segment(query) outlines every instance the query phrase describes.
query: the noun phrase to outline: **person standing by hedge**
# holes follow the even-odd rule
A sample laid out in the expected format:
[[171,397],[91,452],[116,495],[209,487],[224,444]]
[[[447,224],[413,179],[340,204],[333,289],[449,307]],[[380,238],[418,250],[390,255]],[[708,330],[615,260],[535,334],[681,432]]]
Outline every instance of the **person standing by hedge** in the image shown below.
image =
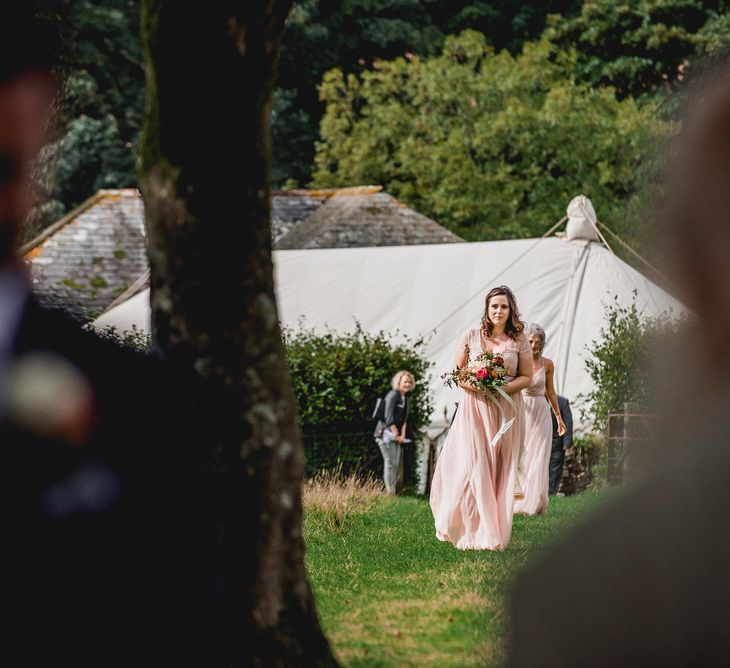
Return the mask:
[[415,388],[415,378],[408,370],[400,370],[392,379],[392,388],[384,398],[384,420],[378,420],[374,435],[382,454],[384,463],[383,478],[386,490],[390,494],[395,494],[403,478],[402,447],[403,443],[408,442],[406,438],[406,429],[408,414],[408,394]]

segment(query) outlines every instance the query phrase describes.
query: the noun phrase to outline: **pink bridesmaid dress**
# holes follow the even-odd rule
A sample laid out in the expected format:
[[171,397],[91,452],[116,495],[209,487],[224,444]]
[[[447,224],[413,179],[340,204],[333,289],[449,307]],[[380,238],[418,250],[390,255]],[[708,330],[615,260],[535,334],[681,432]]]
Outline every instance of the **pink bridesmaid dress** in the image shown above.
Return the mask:
[[529,386],[522,391],[525,417],[524,440],[520,449],[518,472],[520,483],[525,497],[514,502],[514,513],[530,515],[544,514],[548,508],[549,465],[552,441],[552,429],[551,410],[545,394],[546,386],[545,368],[544,364],[536,371]]
[[[445,444],[437,462],[431,486],[430,503],[434,517],[437,539],[453,543],[458,549],[505,549],[511,537],[514,497],[515,468],[513,461],[517,446],[522,440],[524,426],[521,393],[512,394],[515,410],[501,397],[497,397],[504,410],[506,419],[515,418],[513,425],[493,447],[488,444],[501,425],[499,408],[488,398],[477,393],[462,390],[460,403]],[[502,353],[509,376],[517,375],[518,355],[530,349],[526,337],[521,334],[517,341],[510,340],[490,352]],[[484,351],[479,327],[467,331],[461,341],[459,351],[468,348],[470,362]]]

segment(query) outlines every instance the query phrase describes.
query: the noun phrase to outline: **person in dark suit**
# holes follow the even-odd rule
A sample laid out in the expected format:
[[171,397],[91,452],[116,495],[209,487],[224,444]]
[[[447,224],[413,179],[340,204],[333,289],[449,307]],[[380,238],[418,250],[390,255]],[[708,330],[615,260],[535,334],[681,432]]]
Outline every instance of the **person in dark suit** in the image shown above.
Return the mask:
[[657,453],[619,498],[615,496],[560,544],[547,551],[518,578],[512,594],[508,667],[531,667],[722,666],[730,666],[730,524],[727,517],[730,504],[730,415],[730,349],[727,344],[730,320],[730,264],[727,260],[730,235],[730,62],[726,60],[704,74],[705,81],[682,96],[690,107],[682,115],[681,131],[673,151],[660,219],[665,255],[681,300],[693,310],[693,319],[679,330],[676,350],[656,348],[658,363],[649,408],[656,437],[649,452]]
[[569,400],[565,397],[558,395],[558,405],[559,411],[566,428],[565,432],[562,436],[558,434],[558,427],[556,416],[551,411],[553,433],[552,438],[552,445],[549,466],[549,494],[554,495],[558,493],[562,477],[565,453],[572,445],[573,424],[572,415]]
[[212,553],[205,457],[197,451],[203,436],[188,410],[198,391],[188,374],[84,332],[63,314],[40,307],[32,297],[28,273],[15,253],[14,243],[29,208],[28,195],[32,163],[42,145],[54,94],[52,34],[34,17],[31,3],[11,3],[0,12],[0,535],[3,541],[0,550],[0,652],[15,665],[205,665],[202,655],[208,630]]

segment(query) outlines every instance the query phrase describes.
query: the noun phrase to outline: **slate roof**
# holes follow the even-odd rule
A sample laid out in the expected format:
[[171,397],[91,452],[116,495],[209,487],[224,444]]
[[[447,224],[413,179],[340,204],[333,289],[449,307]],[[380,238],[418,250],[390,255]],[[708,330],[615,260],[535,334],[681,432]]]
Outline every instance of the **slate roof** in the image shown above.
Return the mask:
[[327,191],[292,190],[290,191],[273,191],[272,196],[272,243],[275,244],[288,234],[300,223],[305,220],[328,199]]
[[274,245],[275,249],[299,249],[386,246],[425,244],[458,243],[464,240],[425,216],[409,208],[383,191],[380,186],[314,192],[327,193],[327,200]]
[[[30,266],[35,292],[41,302],[64,309],[85,322],[94,318],[122,296],[129,297],[146,286],[148,267],[143,202],[137,189],[102,190],[21,248],[21,253]],[[272,242],[277,249],[373,246],[462,242],[460,238],[424,216],[410,209],[382,191],[382,186],[363,186],[354,188],[278,191],[272,192]]]
[[62,308],[80,320],[89,320],[105,310],[113,300],[140,276],[148,268],[142,199],[136,189],[101,190],[20,249],[21,254],[30,266],[34,290],[40,301],[49,305]]

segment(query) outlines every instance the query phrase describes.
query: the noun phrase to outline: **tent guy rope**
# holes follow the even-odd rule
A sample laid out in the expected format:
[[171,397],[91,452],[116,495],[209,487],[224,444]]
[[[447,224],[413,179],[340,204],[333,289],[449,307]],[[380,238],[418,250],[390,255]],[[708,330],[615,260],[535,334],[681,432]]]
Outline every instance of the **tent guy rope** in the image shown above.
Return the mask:
[[493,283],[508,268],[522,259],[536,248],[540,243],[557,229],[561,225],[569,219],[565,215],[519,256],[501,268],[499,272],[465,300],[461,303],[438,323],[427,331],[431,331],[431,336],[445,323],[461,311],[461,309],[476,297],[483,293],[485,289]]

